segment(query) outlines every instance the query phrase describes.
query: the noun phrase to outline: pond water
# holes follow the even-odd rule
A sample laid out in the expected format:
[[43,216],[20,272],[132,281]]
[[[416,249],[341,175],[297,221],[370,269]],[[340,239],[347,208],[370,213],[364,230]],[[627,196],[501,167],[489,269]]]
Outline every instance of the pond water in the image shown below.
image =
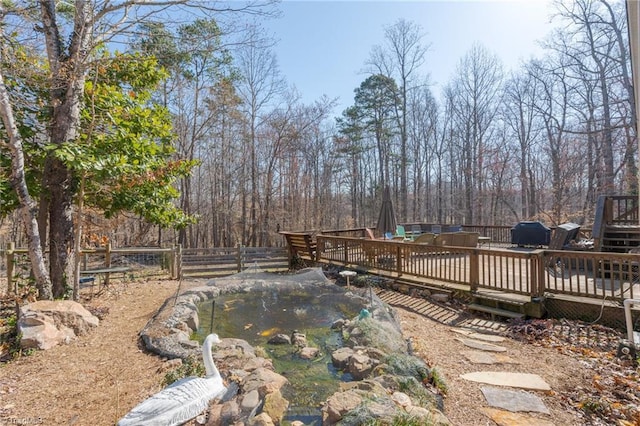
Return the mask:
[[[332,394],[338,390],[340,381],[347,381],[352,378],[336,370],[331,363],[331,353],[343,345],[341,333],[330,328],[331,324],[338,319],[355,317],[365,305],[364,299],[347,297],[342,291],[318,294],[319,289],[313,286],[313,290],[295,289],[282,290],[278,289],[261,290],[238,294],[225,294],[199,305],[200,328],[197,334],[200,341],[212,330],[222,337],[245,339],[251,346],[264,348],[272,359],[275,371],[289,379],[290,384],[282,389],[282,394],[291,403],[284,422],[298,420],[307,425],[321,425],[320,405]],[[320,355],[312,360],[304,360],[297,355],[295,346],[267,344],[270,338],[279,332],[290,336],[294,330],[306,335],[309,346],[320,348]]]

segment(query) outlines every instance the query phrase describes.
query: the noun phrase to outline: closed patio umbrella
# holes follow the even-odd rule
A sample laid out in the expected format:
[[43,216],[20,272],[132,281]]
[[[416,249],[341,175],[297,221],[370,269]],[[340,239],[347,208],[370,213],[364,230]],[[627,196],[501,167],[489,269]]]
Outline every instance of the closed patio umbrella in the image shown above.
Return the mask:
[[396,219],[391,198],[389,186],[385,186],[383,193],[382,202],[377,225],[377,230],[383,235],[389,232],[394,233],[396,229]]

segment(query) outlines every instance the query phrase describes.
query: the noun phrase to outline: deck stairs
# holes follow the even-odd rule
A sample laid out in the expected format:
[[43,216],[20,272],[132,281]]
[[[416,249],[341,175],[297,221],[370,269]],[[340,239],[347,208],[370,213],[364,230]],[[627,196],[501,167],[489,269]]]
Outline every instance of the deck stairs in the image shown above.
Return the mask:
[[594,248],[598,251],[606,252],[627,253],[632,249],[640,247],[640,225],[638,213],[638,196],[600,196],[597,202],[593,228]]
[[[597,251],[617,253],[633,253],[640,250],[640,231],[638,201],[638,196],[602,196],[598,198],[593,228],[594,247]],[[609,262],[603,262],[599,265],[601,273],[607,276],[622,274],[620,278],[627,279],[630,272],[638,274],[634,271],[625,271],[614,261]]]
[[600,249],[601,251],[605,252],[628,253],[630,250],[640,248],[640,226],[636,225],[605,225],[601,242]]
[[472,298],[471,303],[467,305],[467,309],[471,311],[483,312],[490,315],[493,321],[498,317],[510,319],[521,319],[527,316],[527,305],[531,303],[529,296],[510,294],[502,292],[489,290],[479,290],[472,293]]

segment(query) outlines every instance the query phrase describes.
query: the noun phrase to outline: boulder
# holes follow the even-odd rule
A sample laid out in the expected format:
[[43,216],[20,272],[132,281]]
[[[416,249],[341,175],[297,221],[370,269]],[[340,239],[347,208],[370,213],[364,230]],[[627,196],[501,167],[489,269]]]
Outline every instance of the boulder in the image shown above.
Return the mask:
[[261,413],[249,420],[249,426],[274,426],[274,422],[273,421],[267,413]]
[[344,369],[348,366],[349,360],[354,353],[353,349],[347,347],[343,347],[338,349],[333,352],[331,356],[332,358],[332,362],[335,367],[339,369]]
[[329,397],[322,409],[323,424],[334,424],[340,421],[345,414],[359,406],[363,401],[362,397],[355,391],[351,390],[352,391],[340,392],[335,393],[330,397]]
[[242,401],[240,407],[243,412],[250,412],[254,410],[261,402],[259,393],[257,389],[255,389],[245,394],[242,398]]
[[77,336],[84,335],[99,324],[99,319],[92,314],[77,302],[65,300],[59,301],[50,301],[45,300],[34,302],[21,307],[18,322],[18,331],[22,334],[21,348],[36,348],[45,350],[62,343],[67,343]]
[[302,359],[312,359],[318,356],[319,352],[319,348],[309,347],[305,347],[301,349],[299,354]]
[[295,331],[292,333],[291,340],[292,344],[302,348],[307,346],[307,339],[305,334]]
[[349,358],[348,372],[352,375],[355,380],[361,380],[368,376],[377,364],[377,362],[366,355],[361,353],[355,353]]
[[263,368],[258,368],[250,373],[247,377],[245,377],[242,383],[243,392],[247,393],[255,389],[259,391],[261,396],[265,396],[264,386],[271,383],[274,387],[273,389],[279,389],[289,381],[283,376],[273,371]]
[[406,407],[411,407],[413,405],[411,400],[409,396],[406,394],[402,392],[397,391],[393,393],[391,397],[394,402],[398,405],[406,409],[408,408]]
[[285,344],[290,345],[291,343],[291,339],[289,335],[278,333],[280,334],[276,334],[268,340],[269,345],[270,344]]
[[266,395],[264,400],[263,413],[266,413],[272,421],[276,424],[280,424],[289,406],[289,401],[286,400],[279,391],[275,391]]

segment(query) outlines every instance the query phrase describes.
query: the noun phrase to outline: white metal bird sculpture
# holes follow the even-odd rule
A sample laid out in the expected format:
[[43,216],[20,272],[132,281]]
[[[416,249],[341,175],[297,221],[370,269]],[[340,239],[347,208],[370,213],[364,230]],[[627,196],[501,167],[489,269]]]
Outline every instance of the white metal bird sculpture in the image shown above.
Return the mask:
[[175,382],[158,393],[152,396],[135,407],[118,422],[118,426],[142,426],[146,425],[161,426],[170,426],[179,425],[197,416],[206,409],[211,400],[224,394],[226,390],[220,374],[213,361],[211,345],[221,342],[217,334],[209,334],[203,344],[203,359],[206,371],[206,377],[188,377]]

